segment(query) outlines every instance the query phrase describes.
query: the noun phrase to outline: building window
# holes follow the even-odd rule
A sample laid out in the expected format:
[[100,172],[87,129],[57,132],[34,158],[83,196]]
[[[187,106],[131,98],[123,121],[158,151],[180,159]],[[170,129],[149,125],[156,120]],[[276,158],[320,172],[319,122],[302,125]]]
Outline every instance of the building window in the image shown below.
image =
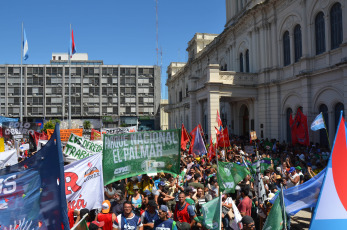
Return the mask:
[[337,103],[335,106],[335,132],[337,131],[337,127],[339,123],[341,112],[341,111],[343,112],[342,116],[344,117],[344,104],[340,103]]
[[316,53],[317,55],[322,53],[325,52],[325,26],[324,15],[321,11],[316,17],[315,22],[315,33],[316,49]]
[[293,112],[291,108],[288,108],[286,111],[286,119],[287,133],[286,131],[287,137],[287,142],[291,144],[292,142],[291,133],[291,129],[289,120],[291,116],[291,115]]
[[339,3],[335,3],[331,9],[330,13],[331,33],[331,49],[334,49],[339,47],[339,46],[342,42],[343,36],[342,19],[342,15],[341,4]]
[[328,132],[329,134],[329,122],[328,111],[328,107],[324,104],[323,104],[319,106],[319,112],[322,113],[324,121],[325,121],[326,129],[320,129],[320,143],[322,147],[329,147],[329,143],[327,135]]
[[240,72],[244,72],[243,63],[243,55],[244,54],[240,53]]
[[301,27],[300,25],[296,25],[294,29],[294,40],[295,56],[295,62],[298,62],[302,55],[302,42]]
[[286,66],[290,64],[290,40],[289,33],[290,32],[286,31],[283,36],[283,46],[284,62],[284,66]]
[[246,64],[246,72],[250,72],[249,63],[249,50],[247,49],[245,54]]

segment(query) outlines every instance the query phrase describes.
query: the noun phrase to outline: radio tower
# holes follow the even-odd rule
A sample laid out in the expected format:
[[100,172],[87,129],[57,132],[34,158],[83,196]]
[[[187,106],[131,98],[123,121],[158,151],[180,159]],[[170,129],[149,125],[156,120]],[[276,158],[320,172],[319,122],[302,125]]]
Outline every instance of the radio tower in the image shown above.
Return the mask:
[[158,65],[159,55],[158,40],[158,0],[156,0],[156,46],[157,62],[157,67]]

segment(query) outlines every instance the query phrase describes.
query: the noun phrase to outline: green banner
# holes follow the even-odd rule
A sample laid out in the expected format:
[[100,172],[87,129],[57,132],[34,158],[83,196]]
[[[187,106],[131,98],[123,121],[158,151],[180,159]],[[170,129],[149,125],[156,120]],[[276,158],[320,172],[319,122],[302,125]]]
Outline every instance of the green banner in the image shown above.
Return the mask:
[[220,229],[220,222],[221,216],[220,218],[221,208],[221,196],[218,197],[204,204],[202,204],[202,208],[201,208],[203,216],[203,224],[207,229],[214,230]]
[[175,130],[158,131],[148,132],[144,132],[128,133],[112,135],[105,134],[103,142],[103,169],[104,183],[105,185],[122,179],[143,174],[150,173],[163,172],[179,174],[180,172],[180,129]]
[[75,159],[83,159],[97,153],[101,153],[102,151],[102,145],[96,142],[85,139],[72,133],[71,134],[65,147],[63,151],[63,153]]
[[268,216],[264,225],[263,230],[278,230],[287,229],[285,228],[286,224],[286,216],[284,202],[283,198],[283,194],[281,191],[279,195],[273,205]]
[[229,162],[222,162],[218,161],[218,167],[217,180],[220,187],[220,192],[230,193],[230,192],[234,193],[236,185],[246,177],[246,175],[250,174],[246,167],[245,166],[241,166],[235,163]]

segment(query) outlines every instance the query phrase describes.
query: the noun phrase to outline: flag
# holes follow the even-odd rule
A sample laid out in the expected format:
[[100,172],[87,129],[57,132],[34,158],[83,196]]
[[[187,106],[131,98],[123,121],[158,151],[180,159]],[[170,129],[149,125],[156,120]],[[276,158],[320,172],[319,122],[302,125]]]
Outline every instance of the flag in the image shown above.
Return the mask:
[[100,132],[94,129],[92,129],[91,132],[91,136],[90,140],[102,140],[102,134],[104,134],[107,132],[103,131],[105,132]]
[[320,113],[320,114],[316,116],[316,117],[312,123],[311,126],[311,130],[316,131],[320,129],[321,129],[325,128],[324,119],[322,113]]
[[[302,209],[307,208],[315,207],[317,202],[319,193],[321,189],[326,169],[324,169],[318,174],[314,177],[302,184],[283,190],[284,202],[285,202],[286,212],[289,215],[294,215]],[[274,203],[278,195],[277,195],[269,202]]]
[[219,130],[215,127],[216,136],[217,135],[219,135],[221,133],[220,130]]
[[222,123],[219,113],[218,109],[217,112],[216,121],[219,127],[223,126],[222,125]]
[[23,48],[23,59],[26,60],[27,60],[29,56],[28,53],[28,42],[26,36],[25,30],[24,28],[24,33]]
[[192,150],[193,154],[200,156],[207,154],[207,151],[203,140],[200,132],[199,129],[196,129],[194,144],[192,147]]
[[19,229],[24,229],[24,224],[26,229],[38,229],[38,225],[42,227],[39,229],[62,229],[63,224],[65,229],[69,229],[69,225],[67,213],[67,206],[65,194],[64,165],[62,153],[59,128],[59,124],[56,124],[55,130],[51,140],[39,151],[34,155],[15,165],[10,166],[0,170],[0,181],[6,182],[2,187],[4,192],[0,193],[0,217],[1,229],[9,229],[17,224]]
[[222,192],[228,193],[230,192],[234,193],[236,185],[246,177],[249,173],[249,172],[246,167],[238,165],[238,164],[230,162],[224,162],[218,161],[218,169],[217,178],[221,193]]
[[188,154],[190,154],[190,155],[194,153],[192,152],[195,140],[195,137],[197,130],[201,129],[199,127],[199,126],[197,126],[190,132],[191,140],[189,148]]
[[274,203],[272,207],[264,225],[263,230],[282,230],[286,224],[286,217],[285,208],[283,200],[283,195],[282,191],[284,190],[281,190],[278,197]]
[[229,136],[227,127],[219,134],[217,134],[218,146],[219,147],[226,148],[224,147],[229,147],[230,145]]
[[318,230],[323,229],[347,229],[347,191],[346,172],[347,168],[346,166],[347,158],[346,135],[346,131],[345,120],[341,113],[340,120],[334,143],[328,164],[326,170],[324,180],[322,185],[317,203],[311,222],[310,229]]
[[83,208],[86,208],[90,210],[95,209],[101,208],[104,197],[104,185],[103,178],[102,157],[102,153],[98,153],[86,158],[74,162],[64,167],[66,200],[68,201],[68,205],[70,209],[75,210],[79,210]]
[[295,118],[292,121],[292,116],[290,116],[290,120],[289,123],[291,128],[292,140],[292,144],[294,145],[297,143],[307,146],[309,145],[309,138],[308,131],[307,118],[302,112],[300,108],[298,108]]
[[87,230],[89,229],[86,221],[86,216],[87,218],[88,214],[85,214],[81,220],[77,223],[75,225],[71,230]]
[[201,205],[202,206],[201,211],[202,209],[203,220],[203,224],[207,229],[214,230],[220,229],[220,225],[221,225],[220,221],[221,217],[220,215],[221,211],[221,196],[220,196],[206,203]]
[[76,53],[76,48],[74,40],[73,30],[71,30],[70,46],[69,55],[72,57],[73,54]]
[[213,158],[217,156],[216,155],[215,147],[212,141],[212,138],[210,138],[210,144],[208,154],[209,161],[212,161]]
[[35,139],[35,135],[31,133],[29,133],[29,148],[30,152],[33,152],[37,150],[37,144]]
[[183,124],[182,123],[181,132],[181,149],[185,151],[186,150],[186,146],[190,139],[189,135]]

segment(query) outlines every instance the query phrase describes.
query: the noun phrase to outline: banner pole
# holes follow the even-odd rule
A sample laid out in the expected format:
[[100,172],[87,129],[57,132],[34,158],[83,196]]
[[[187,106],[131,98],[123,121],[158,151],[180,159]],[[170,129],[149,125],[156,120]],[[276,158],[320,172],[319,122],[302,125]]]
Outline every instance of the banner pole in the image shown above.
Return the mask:
[[[220,203],[220,211],[219,209],[220,213],[220,217],[219,230],[222,230],[221,225],[222,227],[222,192],[220,192],[220,197],[219,195]],[[224,228],[226,229],[225,225]]]
[[321,111],[322,116],[324,125],[326,132],[327,137],[330,149],[330,153],[332,151],[332,147],[331,146],[329,137],[326,125],[325,121],[324,116]]
[[287,217],[286,212],[284,206],[285,208],[284,202],[283,187],[282,183],[281,185],[281,189],[280,204],[284,215],[283,218],[284,226],[284,230],[287,230]]

